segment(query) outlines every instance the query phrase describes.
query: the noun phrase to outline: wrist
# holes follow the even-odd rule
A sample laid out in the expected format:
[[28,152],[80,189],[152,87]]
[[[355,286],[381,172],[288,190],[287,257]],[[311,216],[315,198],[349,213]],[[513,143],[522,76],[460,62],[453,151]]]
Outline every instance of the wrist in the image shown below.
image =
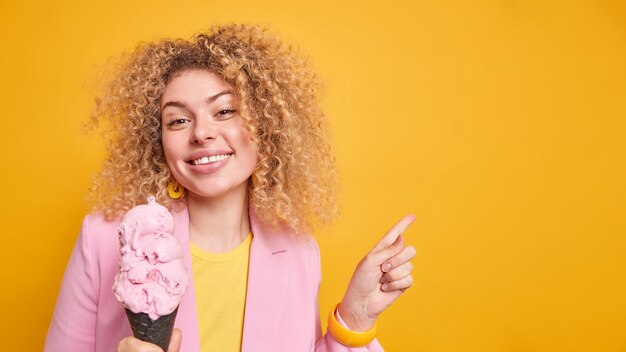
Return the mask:
[[365,331],[370,330],[374,325],[377,319],[369,317],[365,314],[357,314],[355,309],[341,302],[337,308],[337,311],[341,318],[341,319],[350,330],[355,331]]

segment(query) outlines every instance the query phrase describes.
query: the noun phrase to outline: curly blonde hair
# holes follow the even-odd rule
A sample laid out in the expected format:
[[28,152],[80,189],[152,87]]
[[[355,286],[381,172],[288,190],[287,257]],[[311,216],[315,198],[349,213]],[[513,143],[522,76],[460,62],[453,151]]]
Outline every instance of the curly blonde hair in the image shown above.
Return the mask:
[[308,233],[316,223],[329,222],[337,213],[336,199],[337,176],[330,148],[325,117],[319,105],[319,82],[304,60],[293,49],[259,26],[241,25],[214,26],[206,33],[197,34],[190,40],[179,39],[139,44],[133,52],[125,56],[97,101],[90,122],[105,131],[107,156],[101,171],[95,178],[90,193],[96,211],[103,212],[107,219],[116,218],[135,205],[143,203],[149,195],[156,195],[157,201],[171,209],[184,206],[185,201],[170,199],[166,189],[173,176],[167,166],[161,141],[161,122],[160,99],[168,80],[188,69],[206,69],[216,74],[233,87],[241,103],[240,113],[246,127],[258,147],[259,161],[251,177],[249,191],[250,204],[260,221],[274,227],[285,226],[296,234]]

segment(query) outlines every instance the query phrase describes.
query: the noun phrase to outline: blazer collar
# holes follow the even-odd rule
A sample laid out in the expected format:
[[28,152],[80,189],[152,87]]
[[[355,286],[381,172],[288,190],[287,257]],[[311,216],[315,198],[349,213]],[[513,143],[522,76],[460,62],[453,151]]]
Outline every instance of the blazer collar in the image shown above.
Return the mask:
[[[253,239],[251,244],[245,309],[242,351],[272,351],[274,342],[279,336],[278,325],[281,319],[285,319],[284,306],[284,300],[289,280],[288,261],[289,235],[287,231],[273,229],[262,224],[250,206],[249,215]],[[200,344],[196,306],[196,301],[190,251],[189,226],[189,216],[188,211],[185,207],[173,213],[175,224],[175,235],[181,243],[184,253],[184,262],[190,277],[189,286],[182,298],[175,326],[184,332],[182,351],[200,351]]]
[[288,247],[287,238],[289,234],[279,230],[273,230],[259,222],[253,210],[249,209],[251,227],[254,237],[251,245],[248,278],[242,347],[242,352],[274,351],[273,344],[280,335],[278,325],[285,316],[284,309],[285,297],[289,280]]

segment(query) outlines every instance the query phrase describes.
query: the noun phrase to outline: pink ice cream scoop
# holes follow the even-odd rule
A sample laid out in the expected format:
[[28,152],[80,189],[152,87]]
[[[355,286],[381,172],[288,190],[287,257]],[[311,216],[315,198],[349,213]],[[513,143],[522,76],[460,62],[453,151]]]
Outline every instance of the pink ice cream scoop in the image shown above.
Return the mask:
[[178,307],[181,297],[188,285],[188,275],[183,262],[183,252],[180,242],[173,236],[174,228],[173,217],[166,208],[158,204],[153,197],[148,197],[148,204],[136,206],[128,211],[124,216],[118,228],[121,255],[120,262],[120,271],[116,277],[113,289],[115,295],[125,308],[135,313],[145,313],[153,320],[171,313]]

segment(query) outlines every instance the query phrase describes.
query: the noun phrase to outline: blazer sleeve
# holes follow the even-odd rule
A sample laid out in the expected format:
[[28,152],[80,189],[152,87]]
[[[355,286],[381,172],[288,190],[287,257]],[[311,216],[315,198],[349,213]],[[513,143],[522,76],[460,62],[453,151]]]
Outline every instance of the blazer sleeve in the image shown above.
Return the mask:
[[49,352],[78,351],[85,351],[90,352],[95,350],[95,337],[99,280],[98,271],[92,240],[89,235],[89,215],[84,218],[80,234],[75,244],[64,275],[51,322],[46,339],[44,351]]
[[[315,304],[316,306],[316,339],[315,352],[385,352],[379,342],[375,339],[366,346],[355,348],[346,346],[337,341],[330,333],[322,334],[319,310],[319,304],[316,298]],[[316,272],[314,276],[317,278],[317,289],[319,293],[319,286],[321,283],[321,264],[319,248],[315,240],[312,241],[315,247],[314,263],[312,266]],[[338,321],[343,325],[347,327],[343,320],[339,318]]]

